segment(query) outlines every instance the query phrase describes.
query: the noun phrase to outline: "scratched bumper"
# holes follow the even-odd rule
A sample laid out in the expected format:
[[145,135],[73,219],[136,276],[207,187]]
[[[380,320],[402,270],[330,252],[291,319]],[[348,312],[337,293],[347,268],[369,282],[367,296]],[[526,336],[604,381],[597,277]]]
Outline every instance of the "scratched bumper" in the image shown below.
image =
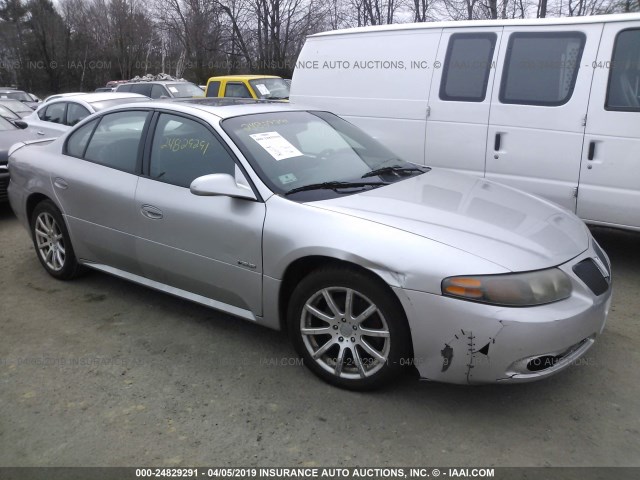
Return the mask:
[[572,296],[562,301],[537,307],[514,308],[485,305],[422,292],[394,289],[405,307],[412,334],[415,365],[423,379],[461,384],[476,384],[502,382],[525,382],[545,378],[579,362],[580,357],[590,348],[604,327],[611,302],[611,288],[597,297],[572,271],[572,266],[595,253],[591,249],[559,268],[570,276],[573,286]]

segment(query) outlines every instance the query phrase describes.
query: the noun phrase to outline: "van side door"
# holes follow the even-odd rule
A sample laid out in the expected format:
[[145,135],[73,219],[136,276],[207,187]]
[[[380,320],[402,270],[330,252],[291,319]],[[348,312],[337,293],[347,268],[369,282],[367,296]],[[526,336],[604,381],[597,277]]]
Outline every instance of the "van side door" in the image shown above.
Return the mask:
[[640,147],[640,22],[611,22],[605,26],[597,59],[593,61],[594,76],[584,142],[577,207],[577,212],[580,217],[590,222],[640,229]]
[[464,173],[484,176],[486,143],[490,108],[496,61],[499,49],[502,27],[484,27],[482,28],[448,28],[443,30],[436,62],[433,66],[434,70],[429,99],[429,116],[427,120],[425,148],[425,164],[452,169]]
[[570,210],[575,211],[585,121],[593,71],[591,64],[596,55],[603,25],[599,23],[552,26],[505,26],[501,44],[488,128],[485,177],[546,198]]

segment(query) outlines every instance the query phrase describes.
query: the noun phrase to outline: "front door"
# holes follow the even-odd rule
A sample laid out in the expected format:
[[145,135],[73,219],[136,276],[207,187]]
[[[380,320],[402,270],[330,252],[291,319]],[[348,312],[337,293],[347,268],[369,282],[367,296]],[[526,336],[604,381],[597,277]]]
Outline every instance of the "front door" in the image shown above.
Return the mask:
[[162,112],[158,117],[145,176],[140,178],[135,197],[138,226],[136,251],[145,277],[150,279],[215,301],[237,309],[222,308],[242,316],[247,316],[247,311],[261,316],[262,292],[262,230],[266,209],[264,202],[232,198],[224,196],[195,196],[188,187],[195,178],[212,173],[243,174],[237,169],[233,156],[209,127],[192,118]]

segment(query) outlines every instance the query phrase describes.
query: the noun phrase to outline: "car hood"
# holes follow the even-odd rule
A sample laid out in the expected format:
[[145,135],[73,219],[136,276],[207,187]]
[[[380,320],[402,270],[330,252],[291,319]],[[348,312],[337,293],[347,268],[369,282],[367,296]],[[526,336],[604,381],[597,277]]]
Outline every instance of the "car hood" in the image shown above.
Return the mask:
[[589,233],[584,223],[572,213],[550,202],[497,183],[440,169],[434,169],[429,172],[383,187],[361,193],[310,203],[308,205],[371,221],[421,236],[442,243],[485,259],[512,271],[536,270],[562,264],[586,250],[589,245]]

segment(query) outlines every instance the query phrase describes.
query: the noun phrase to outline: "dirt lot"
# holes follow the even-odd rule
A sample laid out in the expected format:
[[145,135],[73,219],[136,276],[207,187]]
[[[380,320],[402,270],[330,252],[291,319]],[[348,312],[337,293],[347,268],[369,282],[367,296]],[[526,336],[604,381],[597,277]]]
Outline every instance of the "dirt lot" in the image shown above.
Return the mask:
[[66,284],[53,279],[41,268],[27,234],[6,205],[0,205],[0,439],[0,466],[141,466],[226,466],[346,466],[431,465],[454,466],[640,466],[640,235],[596,228],[593,232],[612,258],[615,280],[613,308],[605,331],[582,363],[544,382],[510,386],[463,387],[421,382],[408,376],[392,389],[363,395],[328,387],[296,362],[286,335],[96,272]]

